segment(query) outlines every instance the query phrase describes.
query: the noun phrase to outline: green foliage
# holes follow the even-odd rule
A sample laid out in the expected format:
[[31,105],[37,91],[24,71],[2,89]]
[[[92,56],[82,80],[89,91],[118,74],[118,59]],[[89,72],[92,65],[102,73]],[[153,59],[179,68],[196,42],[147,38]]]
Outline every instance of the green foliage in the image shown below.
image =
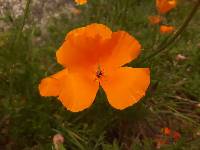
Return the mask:
[[[64,15],[57,18],[52,17],[45,29],[47,33],[43,35],[44,29],[35,25],[34,18],[31,12],[31,7],[26,9],[26,16],[21,16],[15,20],[9,15],[3,16],[3,20],[11,27],[0,34],[0,149],[13,149],[17,150],[26,149],[41,149],[48,150],[53,148],[52,139],[53,135],[60,132],[65,138],[64,147],[68,150],[118,150],[129,149],[138,150],[142,149],[147,150],[155,149],[155,141],[156,135],[160,134],[160,129],[167,126],[181,133],[181,140],[177,143],[165,145],[160,149],[165,150],[198,150],[200,146],[199,138],[196,133],[200,131],[200,108],[198,104],[200,103],[200,73],[200,52],[199,54],[200,47],[199,43],[200,35],[200,12],[198,12],[188,28],[170,48],[151,60],[141,64],[139,60],[153,53],[153,48],[167,37],[158,33],[158,28],[148,24],[147,16],[155,14],[154,0],[145,1],[137,0],[116,0],[115,2],[106,0],[91,0],[87,5],[81,6],[76,6],[83,12],[79,15],[75,15],[70,17]],[[139,59],[129,65],[137,67],[144,67],[149,66],[151,69],[151,85],[145,98],[137,104],[123,111],[118,111],[114,109],[108,104],[104,93],[101,88],[98,93],[94,104],[88,109],[82,112],[76,113],[72,113],[66,110],[56,98],[47,98],[39,96],[38,89],[38,84],[42,78],[58,71],[62,68],[56,63],[55,56],[56,49],[60,46],[67,32],[77,27],[83,26],[93,22],[104,23],[115,31],[121,29],[125,30],[135,36],[140,41],[143,46],[143,52]],[[166,22],[178,26],[191,8],[191,4],[182,0],[183,3],[175,10],[168,15]],[[187,60],[177,61],[176,58],[177,54],[182,54],[186,56]]]

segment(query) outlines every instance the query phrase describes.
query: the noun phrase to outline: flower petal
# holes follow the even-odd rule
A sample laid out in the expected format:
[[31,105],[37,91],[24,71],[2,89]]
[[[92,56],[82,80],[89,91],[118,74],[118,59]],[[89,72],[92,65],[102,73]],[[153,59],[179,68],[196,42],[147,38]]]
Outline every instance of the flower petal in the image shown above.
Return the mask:
[[149,68],[135,68],[125,67],[121,67],[117,69],[112,71],[105,75],[104,79],[101,80],[100,83],[104,90],[107,96],[109,102],[114,108],[122,110],[136,103],[145,95],[145,91],[146,91],[150,83],[150,75]]
[[174,31],[175,29],[175,27],[174,26],[162,25],[160,27],[160,33],[165,34],[166,33],[170,33]]
[[78,5],[82,5],[87,3],[87,0],[75,0],[75,1]]
[[105,25],[99,24],[94,23],[85,27],[75,29],[68,33],[63,44],[58,50],[56,54],[57,59],[58,63],[59,63],[66,67],[67,66],[79,67],[84,65],[84,67],[93,64],[97,63],[99,59],[103,54],[104,56],[104,51],[102,50],[106,49],[103,47],[105,42],[109,39],[110,39],[112,35],[112,31],[107,27]]
[[176,0],[156,0],[156,5],[157,9],[160,14],[164,14],[168,12],[172,9],[176,7],[177,3]]
[[106,69],[107,67],[108,69],[109,70],[114,67],[118,67],[123,66],[123,65],[128,63],[137,57],[140,53],[141,46],[139,42],[132,36],[126,32],[124,31],[117,31],[119,32],[115,32],[112,34],[112,38],[111,40],[108,44],[107,49],[108,53],[110,53],[107,58],[106,58],[101,61],[101,65]]
[[41,80],[41,83],[39,85],[39,91],[41,96],[58,96],[62,88],[63,84],[62,84],[64,79],[67,75],[68,73],[67,69],[65,69],[49,77],[47,77]]
[[70,72],[65,80],[63,89],[62,90],[59,96],[59,98],[63,105],[69,110],[73,112],[76,112],[81,111],[91,106],[94,100],[99,87],[99,84],[91,74],[78,72]]

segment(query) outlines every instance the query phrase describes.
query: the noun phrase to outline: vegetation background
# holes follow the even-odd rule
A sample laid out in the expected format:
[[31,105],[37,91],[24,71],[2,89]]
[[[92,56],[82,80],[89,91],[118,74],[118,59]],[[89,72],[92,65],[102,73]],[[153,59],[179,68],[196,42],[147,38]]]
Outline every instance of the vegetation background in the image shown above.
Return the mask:
[[[197,12],[187,28],[176,41],[160,54],[144,62],[140,61],[150,54],[154,53],[154,48],[161,42],[170,35],[161,35],[158,31],[158,27],[150,25],[148,21],[148,16],[156,14],[155,4],[155,0],[89,0],[87,5],[79,6],[75,6],[72,1],[67,0],[43,1],[30,0],[24,1],[17,0],[9,1],[0,0],[0,50],[0,150],[46,150],[53,149],[52,137],[57,133],[61,133],[65,137],[64,147],[69,150],[152,150],[156,149],[169,150],[200,150],[200,144],[200,53],[200,11]],[[89,24],[94,22],[103,23],[110,27],[113,31],[120,30],[125,30],[133,35],[141,42],[143,49],[141,56],[137,61],[128,65],[135,67],[145,67],[149,66],[151,69],[151,85],[146,96],[137,104],[123,111],[117,111],[110,106],[107,101],[104,93],[101,89],[97,95],[95,102],[89,109],[79,113],[72,113],[66,110],[56,98],[45,98],[40,96],[38,92],[38,85],[41,79],[58,71],[62,68],[56,63],[55,52],[61,44],[67,32],[75,28]],[[170,12],[166,17],[165,23],[178,27],[191,10],[195,4],[195,0],[179,0],[178,7]],[[172,130],[181,133],[181,138],[175,143],[172,138],[170,143],[159,146],[156,139],[161,138],[165,138],[161,132],[163,127],[168,127]]]

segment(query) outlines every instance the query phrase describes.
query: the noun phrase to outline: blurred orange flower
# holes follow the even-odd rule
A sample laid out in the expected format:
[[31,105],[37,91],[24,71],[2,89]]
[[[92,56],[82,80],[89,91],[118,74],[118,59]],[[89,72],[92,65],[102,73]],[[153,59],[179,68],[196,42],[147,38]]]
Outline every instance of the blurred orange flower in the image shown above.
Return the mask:
[[87,3],[87,0],[75,0],[75,1],[78,5],[82,5]]
[[174,26],[162,25],[160,27],[160,33],[170,33],[174,31],[175,29],[175,27]]
[[121,67],[138,57],[140,53],[141,45],[133,36],[124,31],[112,32],[107,26],[100,24],[94,24],[75,29],[68,33],[63,44],[56,53],[57,61],[66,68],[65,69],[53,75],[42,80],[39,86],[39,91],[42,96],[58,96],[59,99],[66,108],[73,112],[77,112],[85,109],[91,106],[94,100],[100,84],[101,85],[107,96],[109,102],[114,108],[122,110],[138,102],[144,95],[150,83],[150,72],[149,68],[141,68]]
[[171,129],[167,127],[166,127],[162,130],[164,130],[164,134],[166,135],[170,135],[171,133]]
[[181,138],[181,134],[179,132],[171,130],[170,128],[166,127],[164,128],[162,128],[161,131],[161,135],[160,135],[155,139],[156,143],[156,148],[158,149],[162,148],[160,147],[166,144],[171,144],[176,142]]
[[168,12],[172,9],[176,7],[177,3],[177,1],[175,0],[156,0],[156,5],[157,9],[160,14],[164,14]]
[[159,24],[162,20],[163,18],[160,16],[150,16],[148,17],[150,24],[154,25],[157,24]]
[[164,135],[171,137],[172,137],[175,142],[177,142],[180,138],[181,137],[180,133],[176,131],[172,131],[170,128],[166,127],[162,129],[164,130],[163,131]]

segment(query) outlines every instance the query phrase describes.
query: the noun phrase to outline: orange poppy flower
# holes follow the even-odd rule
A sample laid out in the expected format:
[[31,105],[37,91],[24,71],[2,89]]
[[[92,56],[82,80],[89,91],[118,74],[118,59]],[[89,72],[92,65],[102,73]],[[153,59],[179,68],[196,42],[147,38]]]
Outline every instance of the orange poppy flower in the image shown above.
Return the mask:
[[42,96],[58,96],[59,99],[66,108],[73,112],[77,112],[89,107],[93,102],[100,85],[102,86],[107,96],[109,102],[114,108],[122,110],[138,102],[144,95],[150,83],[150,73],[149,68],[141,68],[121,67],[134,59],[139,55],[141,46],[139,42],[131,35],[124,31],[112,32],[107,26],[100,24],[92,24],[85,27],[75,29],[68,33],[63,44],[56,53],[57,61],[66,68],[65,69],[53,75],[42,80],[39,86],[39,91]]
[[175,29],[175,27],[173,26],[161,25],[160,28],[160,33],[170,33],[174,31]]
[[171,129],[167,127],[166,127],[162,130],[164,130],[164,134],[166,135],[170,135],[171,133]]
[[172,9],[176,7],[177,3],[177,1],[175,0],[156,0],[156,5],[157,9],[160,14],[164,14],[168,12]]
[[150,16],[148,17],[150,24],[154,25],[157,24],[159,24],[162,20],[163,18],[160,16]]
[[179,132],[176,131],[172,131],[170,128],[166,127],[164,128],[163,129],[164,135],[168,136],[172,136],[175,142],[179,140],[181,136]]
[[87,3],[87,0],[75,0],[75,1],[78,5],[82,5]]
[[176,142],[181,138],[181,134],[179,132],[171,130],[170,128],[166,127],[161,129],[162,135],[159,135],[158,138],[155,139],[157,147],[156,145],[156,147],[160,149],[161,147],[162,146],[166,144],[171,144]]

